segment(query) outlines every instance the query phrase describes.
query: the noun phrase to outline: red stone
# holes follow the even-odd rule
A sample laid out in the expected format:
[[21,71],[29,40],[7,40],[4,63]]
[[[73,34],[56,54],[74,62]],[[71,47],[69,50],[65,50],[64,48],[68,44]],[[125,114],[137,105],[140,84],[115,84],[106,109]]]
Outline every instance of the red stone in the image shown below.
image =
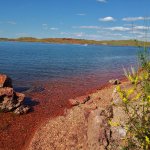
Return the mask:
[[83,96],[76,98],[76,101],[81,104],[83,104],[90,100],[90,96],[86,95],[84,96]]
[[76,106],[80,104],[84,104],[88,101],[90,100],[90,96],[84,95],[86,96],[81,96],[77,98],[73,99],[70,99],[68,100],[71,106]]
[[79,102],[74,99],[70,99],[68,100],[71,106],[76,106],[80,104]]
[[13,94],[13,88],[7,87],[3,87],[5,88],[0,88],[0,96],[4,96],[2,95],[8,96],[12,96]]
[[8,76],[4,74],[0,74],[0,88],[3,87],[12,87],[12,82],[10,78]]
[[16,94],[18,102],[22,102],[24,100],[25,96],[25,94],[16,92]]

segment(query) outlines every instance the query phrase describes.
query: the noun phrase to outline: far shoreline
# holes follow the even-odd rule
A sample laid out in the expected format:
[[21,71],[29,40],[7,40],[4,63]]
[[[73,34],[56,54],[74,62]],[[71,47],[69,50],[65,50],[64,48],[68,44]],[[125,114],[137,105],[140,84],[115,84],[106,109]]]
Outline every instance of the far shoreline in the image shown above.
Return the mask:
[[56,44],[78,44],[87,46],[88,45],[93,45],[110,46],[125,46],[142,47],[150,47],[150,42],[139,41],[135,39],[127,40],[104,40],[100,41],[92,40],[81,39],[65,38],[42,38],[42,39],[31,37],[22,37],[18,38],[0,38],[0,42],[28,42],[39,43]]

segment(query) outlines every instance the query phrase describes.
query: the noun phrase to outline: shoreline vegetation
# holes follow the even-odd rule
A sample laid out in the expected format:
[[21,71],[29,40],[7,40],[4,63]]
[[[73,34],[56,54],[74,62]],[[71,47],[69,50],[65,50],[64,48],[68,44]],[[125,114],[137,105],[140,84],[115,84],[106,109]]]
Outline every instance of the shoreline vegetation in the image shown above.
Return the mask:
[[35,42],[50,43],[67,44],[83,44],[87,45],[85,44],[96,45],[104,45],[121,46],[133,46],[144,47],[142,46],[150,47],[150,42],[139,41],[134,39],[128,40],[104,40],[100,41],[92,40],[79,39],[67,38],[42,38],[42,39],[31,37],[22,37],[18,38],[0,38],[0,41],[6,41],[23,42]]

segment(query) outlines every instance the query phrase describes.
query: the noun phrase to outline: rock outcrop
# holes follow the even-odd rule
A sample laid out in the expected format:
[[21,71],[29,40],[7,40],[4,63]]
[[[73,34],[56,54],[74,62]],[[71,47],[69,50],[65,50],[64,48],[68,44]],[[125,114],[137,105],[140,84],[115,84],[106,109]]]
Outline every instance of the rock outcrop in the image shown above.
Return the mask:
[[12,82],[11,77],[10,79],[7,75],[1,74],[0,75],[0,111],[3,112],[14,112],[16,114],[24,114],[28,112],[30,108],[27,106],[23,105],[24,99],[25,99],[25,95],[21,93],[15,92],[12,85]]
[[119,79],[113,79],[108,81],[110,82],[108,83],[111,83],[113,85],[117,85],[121,83]]
[[106,149],[110,148],[110,142],[112,137],[111,130],[110,126],[108,122],[113,116],[113,114],[112,107],[108,107],[104,109],[104,108],[99,107],[98,109],[92,111],[89,116],[88,119],[87,137],[87,148],[90,150],[108,150]]
[[12,81],[8,76],[4,74],[0,74],[0,88],[5,87],[12,87]]

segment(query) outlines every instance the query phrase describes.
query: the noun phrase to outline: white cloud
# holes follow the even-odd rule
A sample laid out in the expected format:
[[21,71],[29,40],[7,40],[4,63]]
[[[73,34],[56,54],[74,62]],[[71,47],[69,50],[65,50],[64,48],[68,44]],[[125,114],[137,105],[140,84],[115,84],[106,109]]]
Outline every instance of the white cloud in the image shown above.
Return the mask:
[[138,30],[149,30],[150,28],[146,26],[134,26],[133,29]]
[[86,29],[101,29],[101,27],[97,26],[74,26],[71,28],[75,28]]
[[111,21],[115,21],[115,19],[113,17],[109,16],[108,17],[100,18],[99,17],[99,21],[107,22]]
[[106,3],[108,1],[106,0],[97,0],[97,2]]
[[81,16],[85,16],[87,14],[82,13],[79,13],[75,15]]
[[137,34],[144,35],[145,33],[141,31],[138,30],[134,31],[135,30],[131,31],[128,33],[133,34]]
[[121,19],[124,21],[132,21],[145,20],[150,20],[150,17],[143,17],[139,16],[141,17],[128,17]]
[[128,31],[132,29],[120,26],[116,26],[118,27],[115,27],[103,28],[106,29],[114,31]]
[[58,28],[52,27],[48,29],[52,30],[58,30]]
[[150,28],[150,27],[146,26],[141,26],[133,24],[126,24],[123,26],[129,26],[131,30],[149,30]]

